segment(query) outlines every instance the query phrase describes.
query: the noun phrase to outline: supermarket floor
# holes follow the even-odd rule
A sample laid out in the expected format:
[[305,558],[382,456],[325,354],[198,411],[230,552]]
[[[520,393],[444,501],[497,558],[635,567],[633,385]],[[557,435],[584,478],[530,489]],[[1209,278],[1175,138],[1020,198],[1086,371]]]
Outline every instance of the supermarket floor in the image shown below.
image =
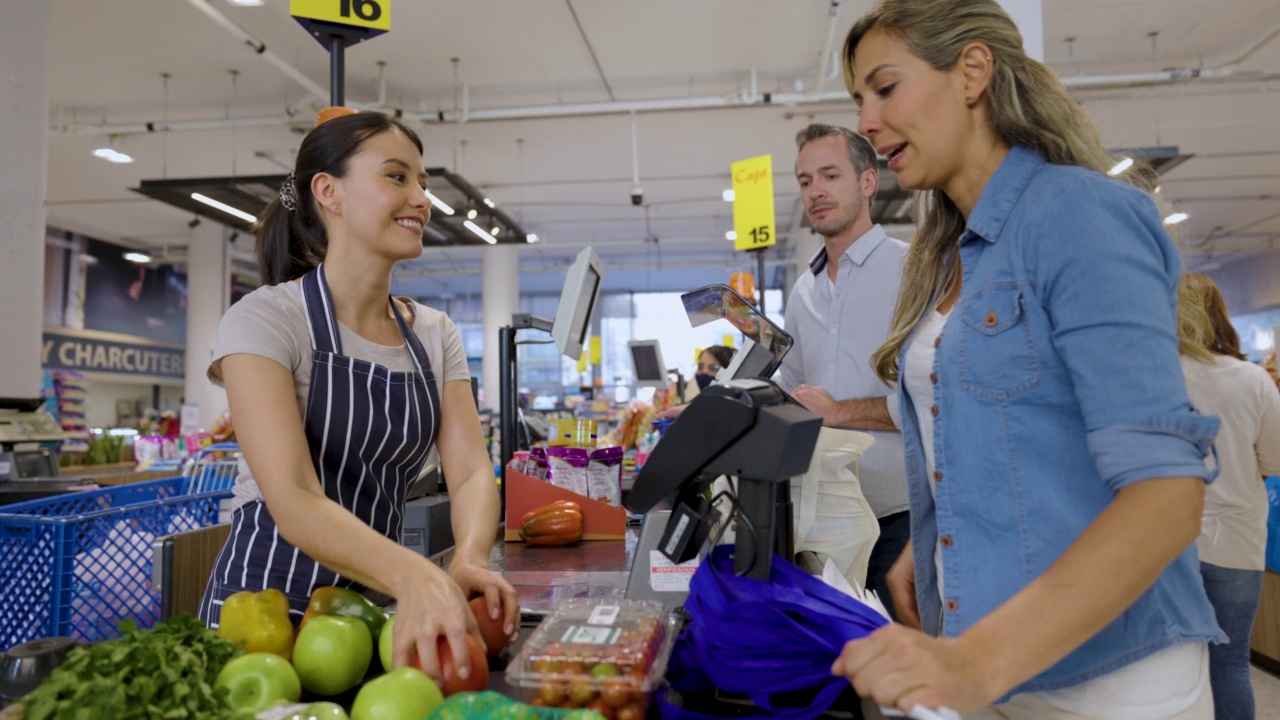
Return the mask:
[[1256,703],[1256,712],[1257,720],[1280,720],[1280,677],[1256,666],[1251,666],[1251,677]]

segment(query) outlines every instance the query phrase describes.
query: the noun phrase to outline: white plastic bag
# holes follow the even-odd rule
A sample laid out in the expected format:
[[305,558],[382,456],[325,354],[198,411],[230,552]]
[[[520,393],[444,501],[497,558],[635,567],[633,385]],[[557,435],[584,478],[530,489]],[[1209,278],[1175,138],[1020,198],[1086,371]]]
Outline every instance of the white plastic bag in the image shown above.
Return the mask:
[[797,554],[809,552],[815,553],[819,572],[825,558],[830,558],[848,581],[856,587],[865,587],[868,562],[873,547],[879,535],[879,523],[862,493],[857,475],[857,465],[860,458],[876,441],[871,435],[859,431],[823,427],[820,432],[808,473],[791,480],[791,494],[796,535],[795,546]]

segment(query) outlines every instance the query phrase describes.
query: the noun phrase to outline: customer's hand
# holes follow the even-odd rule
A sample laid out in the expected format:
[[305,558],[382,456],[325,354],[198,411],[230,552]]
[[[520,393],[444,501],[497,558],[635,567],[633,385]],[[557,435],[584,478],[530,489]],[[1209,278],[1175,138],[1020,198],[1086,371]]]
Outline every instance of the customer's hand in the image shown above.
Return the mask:
[[992,687],[987,663],[992,659],[964,637],[945,639],[934,638],[900,625],[892,624],[881,628],[867,638],[848,642],[832,667],[832,674],[848,678],[859,696],[873,699],[880,705],[906,711],[918,705],[932,709],[947,707],[963,714],[970,713],[988,705],[1002,694],[1003,690]]
[[917,630],[921,628],[916,590],[913,548],[913,542],[909,540],[903,551],[885,576],[885,581],[889,589],[891,597],[899,622]]
[[821,416],[824,426],[831,427],[838,427],[842,425],[841,408],[827,391],[819,387],[803,384],[796,387],[791,393],[792,397],[812,413]]
[[421,670],[438,682],[444,679],[437,654],[437,638],[446,637],[458,675],[465,680],[471,672],[468,647],[465,636],[470,633],[480,640],[479,632],[462,590],[452,577],[437,566],[424,559],[407,572],[395,589],[396,609],[393,637],[393,667],[398,668],[411,665],[415,654]]
[[655,420],[676,419],[688,406],[687,402],[686,404],[677,405],[666,408],[655,415]]
[[467,596],[479,594],[485,596],[485,606],[492,619],[503,618],[503,630],[513,644],[517,638],[519,630],[519,600],[515,590],[501,574],[462,559],[455,559],[448,571]]

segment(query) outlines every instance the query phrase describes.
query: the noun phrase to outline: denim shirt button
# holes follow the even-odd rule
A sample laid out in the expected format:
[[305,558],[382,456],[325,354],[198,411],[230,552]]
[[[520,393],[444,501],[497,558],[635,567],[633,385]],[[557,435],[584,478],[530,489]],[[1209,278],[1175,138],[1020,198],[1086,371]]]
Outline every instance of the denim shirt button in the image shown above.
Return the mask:
[[946,600],[946,607],[947,611],[952,612],[956,612],[958,609],[958,603],[954,600]]
[[988,312],[984,319],[984,322],[987,327],[994,327],[999,323],[998,318],[993,310]]
[[936,470],[933,473],[933,477],[935,482],[939,482],[943,479],[943,475],[940,471]]
[[931,383],[936,385],[938,382],[938,377],[936,373],[931,373],[930,375],[930,379]]
[[944,535],[939,540],[940,544],[945,548],[949,548],[952,546],[953,542],[950,536]]
[[930,410],[932,417],[937,417],[939,414],[939,407],[935,404],[931,406]]
[[933,345],[935,348],[939,347],[941,340],[941,339],[940,335],[935,338]]

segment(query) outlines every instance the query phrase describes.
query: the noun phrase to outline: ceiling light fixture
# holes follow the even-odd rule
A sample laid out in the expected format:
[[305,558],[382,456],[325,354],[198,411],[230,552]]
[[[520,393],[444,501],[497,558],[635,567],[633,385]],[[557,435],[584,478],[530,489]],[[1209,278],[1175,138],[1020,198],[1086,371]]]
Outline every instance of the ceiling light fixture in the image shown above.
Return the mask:
[[497,240],[469,219],[463,223],[466,228],[489,244],[496,244]]
[[494,237],[498,236],[501,230],[502,229],[498,226],[494,226],[490,232]]
[[249,223],[256,222],[257,218],[250,214],[231,206],[199,193],[192,193],[190,198],[221,211]]
[[724,201],[729,202],[734,202],[735,198],[735,191],[732,189],[725,189],[722,193],[722,197]]
[[1174,212],[1167,216],[1163,220],[1163,224],[1169,226],[1175,225],[1186,221],[1189,217],[1187,213],[1183,212]]
[[96,157],[107,160],[114,163],[130,163],[135,162],[133,158],[127,154],[115,150],[109,147],[105,147],[94,150],[93,153]]
[[1117,163],[1108,171],[1108,175],[1113,177],[1119,175],[1129,169],[1134,163],[1134,159],[1127,157],[1125,157]]
[[496,204],[490,198],[486,197],[483,200],[484,204],[490,208],[495,208]]
[[264,5],[264,0],[228,0],[229,3],[236,6],[247,7],[255,7]]
[[730,230],[725,233],[725,240],[736,241],[737,237],[737,234],[735,230]]
[[455,214],[455,210],[428,190],[426,194],[433,206],[450,216]]
[[528,243],[535,243],[539,242],[539,236],[535,233],[530,233],[526,235],[526,239]]
[[140,264],[145,264],[151,262],[152,257],[144,253],[136,252],[124,252],[124,258],[129,261]]
[[476,209],[472,208],[468,210],[467,217],[469,220],[473,220],[477,217],[478,213]]

